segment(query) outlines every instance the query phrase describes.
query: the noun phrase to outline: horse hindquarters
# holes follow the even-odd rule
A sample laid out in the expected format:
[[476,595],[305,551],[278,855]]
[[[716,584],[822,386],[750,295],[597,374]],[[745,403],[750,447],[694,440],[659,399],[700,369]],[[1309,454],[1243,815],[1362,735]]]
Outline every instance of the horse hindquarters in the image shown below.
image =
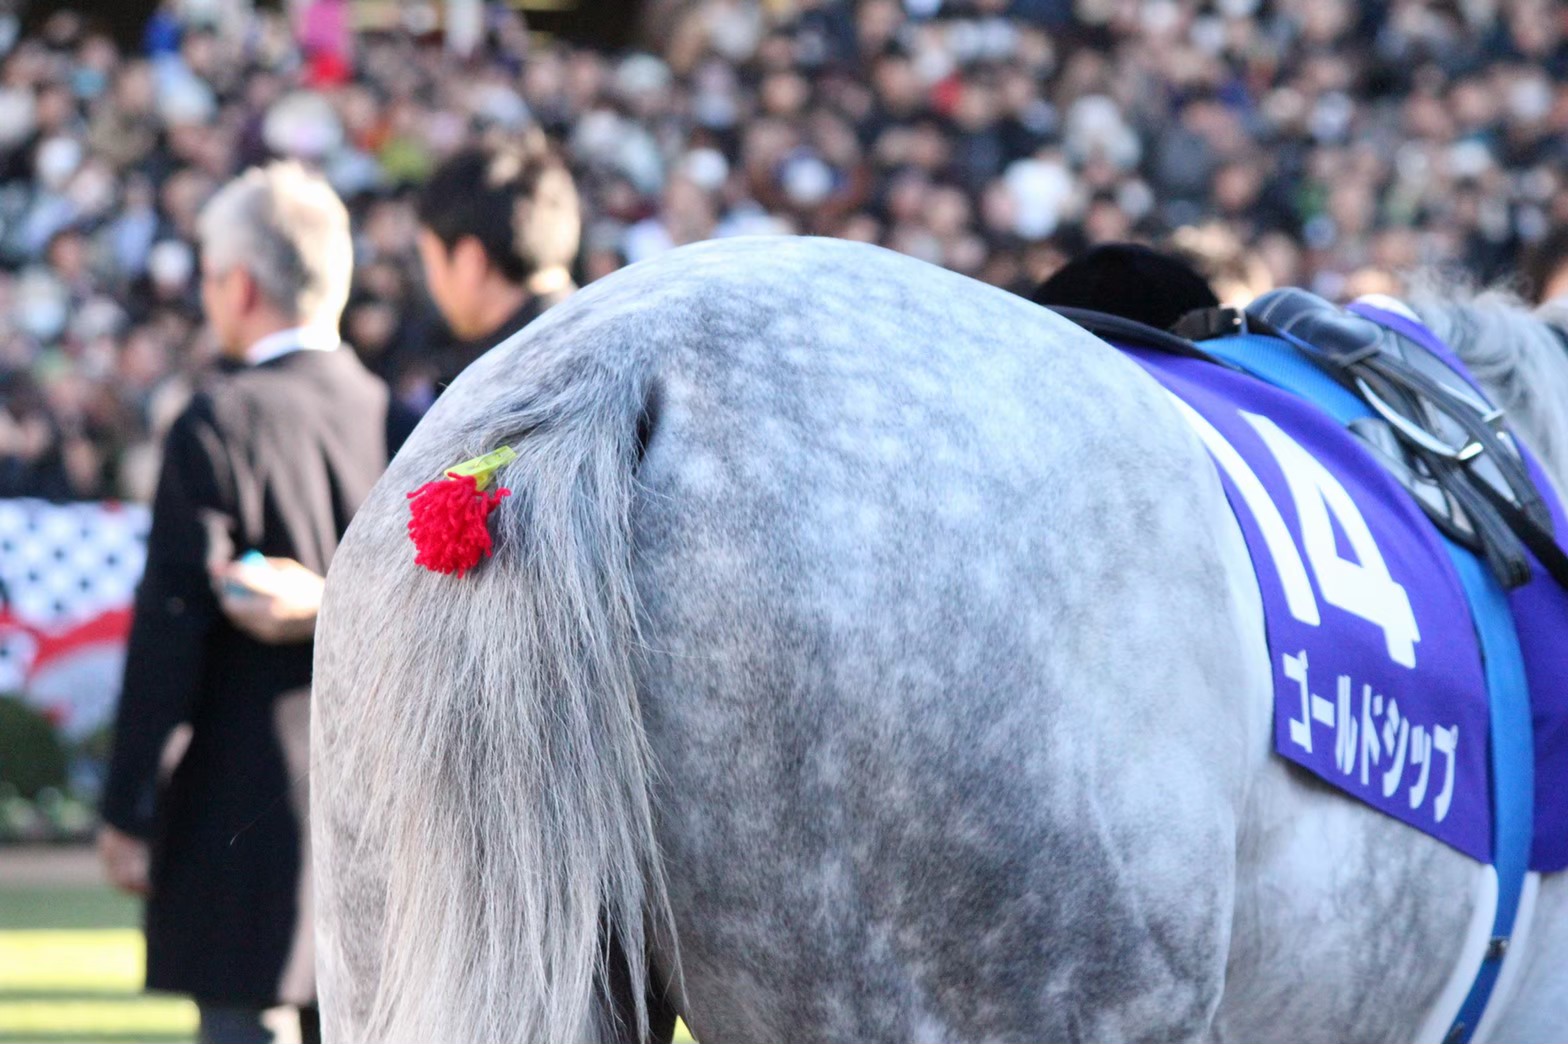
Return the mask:
[[[1222,991],[1234,894],[1235,836],[1249,750],[1267,742],[1267,668],[1255,579],[1216,476],[1201,447],[1151,381],[1100,344],[1035,313],[967,316],[951,294],[941,322],[913,318],[885,331],[870,300],[839,339],[826,319],[812,333],[813,372],[757,371],[742,403],[727,360],[679,356],[659,375],[666,408],[639,472],[633,559],[644,622],[643,717],[659,762],[655,805],[681,943],[687,1021],[702,1040],[1203,1039]],[[1039,358],[999,359],[996,329],[1011,329]],[[977,357],[961,383],[933,371],[968,345]],[[872,343],[883,365],[862,380],[852,360]],[[833,291],[813,306],[834,315]]]
[[[313,800],[323,1011],[329,1036],[354,1040],[569,1039],[608,1034],[599,960],[606,919],[635,963],[665,938],[643,935],[660,922],[659,849],[670,867],[687,1020],[703,1039],[1182,1039],[1208,1034],[1225,970],[1247,752],[1267,741],[1266,699],[1238,716],[1238,695],[1267,685],[1255,591],[1214,470],[1159,388],[1106,346],[1024,301],[906,258],[851,244],[771,239],[694,247],[596,283],[469,369],[420,426],[352,526],[335,560],[317,643]],[[404,535],[405,494],[448,466],[506,443],[521,455],[500,479],[515,492],[495,516],[497,555],[463,580],[417,571]],[[648,828],[648,786],[657,798],[657,843]]]

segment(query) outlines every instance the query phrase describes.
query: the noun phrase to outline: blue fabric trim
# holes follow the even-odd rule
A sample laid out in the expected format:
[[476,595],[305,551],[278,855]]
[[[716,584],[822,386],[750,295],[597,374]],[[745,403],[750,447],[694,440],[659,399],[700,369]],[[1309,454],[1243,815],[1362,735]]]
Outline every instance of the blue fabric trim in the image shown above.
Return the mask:
[[1211,354],[1264,381],[1313,403],[1344,425],[1355,419],[1373,416],[1372,412],[1356,395],[1333,380],[1301,349],[1282,339],[1249,333],[1203,341],[1200,346]]
[[[1498,876],[1498,901],[1492,932],[1493,940],[1508,940],[1513,932],[1533,841],[1534,767],[1533,723],[1522,652],[1505,592],[1477,556],[1444,537],[1443,541],[1464,588],[1483,655],[1489,703],[1494,865]],[[1355,395],[1328,377],[1301,348],[1281,339],[1259,335],[1237,335],[1203,342],[1202,347],[1213,355],[1273,385],[1311,401],[1342,423],[1373,414]],[[1475,980],[1446,1039],[1461,1044],[1468,1043],[1485,1010],[1501,968],[1503,954],[1490,946]]]
[[[1522,654],[1507,599],[1495,577],[1474,555],[1444,540],[1471,605],[1483,655],[1489,696],[1494,858],[1498,881],[1498,903],[1492,931],[1493,940],[1507,940],[1512,936],[1533,840],[1534,755],[1531,710]],[[1491,947],[1447,1039],[1468,1043],[1483,1014],[1501,968],[1503,954]]]

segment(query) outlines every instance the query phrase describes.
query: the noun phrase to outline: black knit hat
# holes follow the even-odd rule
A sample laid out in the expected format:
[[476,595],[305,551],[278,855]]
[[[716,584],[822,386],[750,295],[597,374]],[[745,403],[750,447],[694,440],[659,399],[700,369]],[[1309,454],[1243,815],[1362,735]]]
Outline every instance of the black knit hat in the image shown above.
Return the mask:
[[1039,286],[1030,297],[1037,304],[1084,308],[1132,319],[1163,330],[1171,327],[1185,314],[1196,309],[1218,307],[1218,298],[1203,277],[1183,260],[1135,243],[1114,243],[1095,246],[1072,260]]

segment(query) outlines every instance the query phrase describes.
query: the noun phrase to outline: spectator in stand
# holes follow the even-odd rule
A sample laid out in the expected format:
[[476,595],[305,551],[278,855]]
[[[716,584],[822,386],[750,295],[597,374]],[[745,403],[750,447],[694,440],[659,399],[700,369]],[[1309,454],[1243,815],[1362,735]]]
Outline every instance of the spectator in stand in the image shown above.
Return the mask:
[[1568,297],[1568,225],[1554,231],[1537,244],[1527,257],[1523,272],[1524,286],[1521,288],[1529,300],[1538,305]]
[[60,435],[35,384],[26,372],[12,372],[0,377],[0,497],[27,497],[64,498],[70,494],[70,482],[64,465]]
[[1276,285],[1264,258],[1246,246],[1232,230],[1223,224],[1215,222],[1199,226],[1183,227],[1171,235],[1165,245],[1169,252],[1187,263],[1209,283],[1221,306],[1241,308]]
[[[351,206],[359,264],[344,327],[376,370],[400,377],[410,399],[429,400],[450,362],[476,350],[451,341],[418,276],[416,197],[431,173],[459,152],[544,134],[575,178],[583,220],[582,253],[569,264],[580,281],[700,237],[795,231],[870,240],[1025,293],[1083,248],[1115,239],[1159,243],[1181,228],[1217,222],[1268,268],[1269,278],[1340,298],[1370,288],[1399,290],[1398,272],[1429,265],[1456,268],[1480,282],[1516,277],[1522,255],[1568,221],[1568,29],[1554,3],[1298,0],[647,0],[647,52],[611,55],[534,35],[506,5],[491,6],[479,46],[463,56],[444,50],[423,5],[288,4],[297,20],[261,5],[242,18],[213,18],[213,3],[167,0],[152,19],[143,54],[122,54],[83,18],[59,11],[25,37],[0,31],[0,305],[0,370],[27,373],[60,454],[55,496],[138,495],[155,442],[152,406],[185,394],[216,353],[193,319],[195,215],[219,182],[270,156],[291,156],[323,170]],[[122,316],[111,327],[67,321],[96,297],[115,301]]]

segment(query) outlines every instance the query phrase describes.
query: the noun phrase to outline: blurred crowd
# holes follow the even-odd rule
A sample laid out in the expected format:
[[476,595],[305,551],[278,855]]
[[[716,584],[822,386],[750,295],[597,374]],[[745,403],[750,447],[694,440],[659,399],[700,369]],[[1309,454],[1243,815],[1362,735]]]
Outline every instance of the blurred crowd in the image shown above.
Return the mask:
[[157,439],[213,353],[200,323],[193,219],[209,194],[236,170],[278,154],[320,165],[352,208],[359,263],[343,334],[410,405],[427,406],[445,333],[420,285],[411,192],[440,160],[474,139],[544,130],[567,157],[582,189],[585,224],[579,282],[685,242],[751,232],[804,232],[872,241],[1023,292],[1088,244],[1125,238],[1168,244],[1195,258],[1235,296],[1288,282],[1334,297],[1398,287],[1398,272],[1445,265],[1483,282],[1515,278],[1522,257],[1568,223],[1568,5],[1542,0],[649,0],[644,51],[614,56],[540,37],[503,4],[486,8],[477,44],[463,53],[442,41],[433,4],[390,4],[394,17],[369,28],[348,0],[296,1],[287,15],[231,0],[167,0],[135,48],[120,48],[78,16],[61,12],[28,34],[0,6],[0,496],[148,498],[155,475]]

